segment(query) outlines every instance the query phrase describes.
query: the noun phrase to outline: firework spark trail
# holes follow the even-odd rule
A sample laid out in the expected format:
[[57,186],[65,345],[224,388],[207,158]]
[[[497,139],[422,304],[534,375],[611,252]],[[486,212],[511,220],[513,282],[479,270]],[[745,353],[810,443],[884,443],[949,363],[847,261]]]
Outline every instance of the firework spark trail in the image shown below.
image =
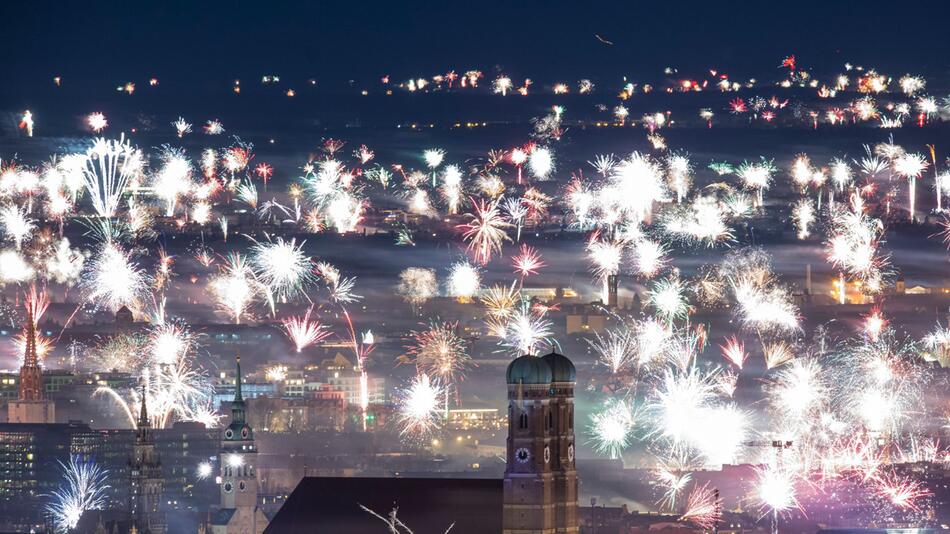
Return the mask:
[[522,280],[530,276],[536,275],[540,269],[546,266],[546,265],[537,249],[526,244],[522,244],[517,255],[512,257],[512,261],[515,273],[519,275]]
[[691,308],[685,296],[685,289],[681,280],[677,277],[669,277],[654,284],[648,295],[648,301],[655,309],[661,317],[672,323],[673,320],[686,318]]
[[507,320],[514,316],[516,307],[522,300],[520,290],[514,282],[510,286],[495,285],[483,291],[479,299],[481,304],[484,306],[489,319]]
[[499,205],[499,200],[488,202],[481,200],[471,199],[475,212],[467,215],[472,220],[468,223],[459,227],[464,230],[463,239],[470,241],[469,248],[477,261],[484,265],[490,261],[493,253],[500,253],[504,241],[511,241],[505,230],[512,225],[503,219]]
[[256,297],[262,292],[261,284],[255,279],[254,274],[246,258],[239,253],[233,252],[226,257],[226,264],[221,267],[221,272],[210,281],[209,289],[216,300],[220,308],[229,314],[233,319],[235,324],[239,324]]
[[357,364],[357,371],[360,377],[360,405],[363,415],[363,426],[365,431],[366,425],[366,416],[369,403],[368,377],[366,369],[366,359],[375,347],[372,337],[364,335],[361,342],[358,338],[350,314],[344,308],[343,315],[347,324],[349,335],[348,343],[351,345]]
[[36,221],[30,218],[26,206],[21,209],[13,204],[0,209],[0,222],[7,237],[13,241],[17,250],[20,250],[24,241],[28,240],[31,235],[36,228]]
[[85,458],[71,453],[68,463],[58,462],[63,472],[63,481],[58,489],[53,491],[49,496],[51,500],[44,508],[45,513],[49,516],[57,532],[68,532],[75,528],[85,511],[103,509],[106,505],[107,490],[111,487],[108,483],[109,472],[90,459]]
[[163,156],[164,165],[154,177],[153,188],[157,195],[165,200],[166,205],[165,216],[170,217],[174,214],[178,199],[183,195],[191,191],[193,187],[191,180],[192,171],[191,162],[179,151],[167,148]]
[[598,356],[600,362],[608,366],[611,372],[615,374],[620,372],[635,362],[638,350],[637,338],[631,330],[625,326],[620,328],[607,330],[604,335],[595,332],[595,339],[586,341]]
[[160,364],[150,359],[139,367],[133,369],[133,373],[141,380],[145,387],[145,396],[143,400],[141,392],[133,388],[128,393],[128,397],[109,386],[100,386],[95,390],[94,395],[101,395],[111,399],[122,409],[134,429],[136,425],[138,408],[144,400],[148,405],[153,426],[157,428],[165,428],[174,420],[201,422],[210,428],[216,427],[219,417],[211,408],[213,388],[207,376],[200,370],[194,367],[189,358],[180,358],[175,364]]
[[321,324],[318,320],[311,320],[311,315],[314,308],[309,308],[303,317],[291,317],[287,318],[282,321],[282,326],[294,345],[297,353],[301,353],[303,349],[324,339],[330,335],[330,333],[325,325]]
[[[531,140],[453,165],[442,149],[419,150],[413,160],[422,170],[376,161],[376,154],[364,145],[345,155],[342,141],[327,140],[289,189],[289,197],[262,197],[255,182],[273,177],[274,167],[254,160],[252,146],[237,140],[228,148],[205,148],[193,166],[183,151],[160,146],[151,159],[158,164],[146,173],[146,155],[126,141],[97,139],[87,152],[61,155],[35,168],[6,160],[0,168],[0,223],[9,248],[0,252],[0,283],[48,283],[52,294],[78,286],[83,298],[67,325],[83,310],[128,306],[155,325],[144,335],[121,335],[84,355],[91,364],[128,373],[146,388],[98,390],[135,424],[136,406],[147,400],[159,428],[180,420],[217,421],[210,407],[210,381],[194,358],[199,341],[184,324],[166,320],[165,301],[177,285],[169,256],[148,241],[174,229],[184,234],[218,221],[226,240],[230,210],[250,208],[263,224],[280,224],[288,233],[254,243],[246,258],[233,252],[205,285],[221,312],[236,323],[252,320],[267,306],[275,317],[279,303],[306,300],[318,280],[345,315],[358,368],[365,426],[368,397],[367,353],[374,347],[369,330],[359,340],[344,306],[357,300],[354,281],[332,265],[312,259],[292,236],[300,232],[353,232],[379,196],[403,196],[410,210],[447,224],[468,209],[454,244],[467,246],[471,258],[448,266],[443,293],[469,305],[506,354],[535,353],[555,332],[550,303],[528,299],[535,292],[524,284],[544,266],[540,251],[520,242],[523,227],[546,233],[559,221],[589,235],[586,250],[596,284],[604,286],[604,301],[621,275],[628,276],[648,305],[641,318],[624,318],[587,341],[604,369],[588,388],[600,396],[589,430],[596,451],[617,458],[638,439],[657,463],[663,505],[673,511],[687,494],[682,520],[708,530],[711,498],[705,485],[689,489],[693,471],[760,457],[747,450],[749,436],[792,444],[762,470],[752,488],[773,518],[798,507],[798,485],[846,482],[858,486],[861,496],[892,511],[925,512],[931,504],[925,483],[888,466],[897,462],[941,462],[948,456],[922,422],[936,417],[926,400],[937,380],[928,365],[950,353],[950,331],[941,325],[919,342],[900,336],[878,308],[861,318],[852,336],[841,340],[831,324],[812,328],[762,249],[741,248],[701,267],[697,276],[680,273],[678,251],[746,244],[760,218],[776,215],[805,240],[825,243],[842,303],[852,299],[852,286],[868,296],[884,293],[892,273],[884,244],[901,180],[907,180],[910,219],[916,220],[917,182],[933,164],[939,212],[946,185],[933,144],[928,158],[890,140],[867,147],[859,158],[818,161],[803,153],[795,156],[783,185],[770,158],[734,165],[712,161],[704,167],[659,131],[683,125],[668,112],[632,114],[629,102],[598,106],[607,123],[644,126],[653,154],[604,155],[591,158],[592,177],[575,168],[564,188],[526,184],[556,179],[573,158],[554,156],[566,124],[561,105],[532,121]],[[846,74],[812,86],[829,104],[786,109],[787,100],[752,95],[721,97],[739,124],[869,125],[892,128],[947,120],[937,99],[924,93],[925,79],[910,74],[900,78],[848,65]],[[435,321],[413,336],[417,376],[408,389],[400,421],[410,442],[430,434],[445,420],[437,417],[471,363],[456,325]],[[402,271],[395,291],[417,312],[440,292],[435,268],[411,267]],[[699,319],[710,309],[730,309],[734,331],[718,333],[722,358],[709,361],[705,343],[715,334]],[[281,321],[298,352],[327,333],[308,315]],[[444,85],[475,89],[481,72],[414,78],[405,88],[421,93]],[[491,88],[501,95],[574,91],[564,82],[545,86],[500,75]],[[766,362],[756,417],[738,404],[760,363],[744,365],[760,348]],[[505,241],[520,243],[507,280],[481,280],[498,272],[485,266],[502,253]],[[99,240],[77,249],[64,236],[72,222],[91,213],[85,223]],[[409,251],[429,233],[407,219],[398,230],[397,243]],[[805,71],[791,59],[780,87],[807,87]],[[713,88],[726,94],[746,86],[714,72]],[[97,133],[109,125],[103,113],[92,113],[82,126]],[[206,271],[216,258],[203,239],[195,256]],[[685,80],[670,87],[675,93],[705,89],[704,82]],[[271,365],[266,379],[277,382],[287,379],[287,366]],[[43,292],[26,297],[38,322]],[[647,87],[627,83],[618,95],[622,101]],[[220,135],[224,128],[216,118],[204,124],[205,134]],[[711,128],[715,107],[699,110],[698,118]],[[181,117],[173,125],[180,138],[193,127]],[[50,350],[48,339],[38,336],[37,352]],[[586,95],[594,85],[585,79],[576,90]],[[11,340],[21,353],[26,339],[20,334]],[[699,184],[714,172],[716,182]]]
[[399,295],[413,307],[414,311],[418,313],[419,309],[428,301],[437,295],[438,289],[438,285],[435,270],[416,267],[411,267],[404,270],[400,273],[398,284],[395,291]]
[[715,525],[722,520],[721,502],[718,496],[718,491],[710,487],[708,483],[701,486],[694,487],[687,498],[686,508],[679,520],[692,523],[702,530],[707,531],[714,529]]
[[522,301],[521,305],[516,307],[510,317],[506,319],[503,336],[500,340],[500,345],[510,351],[516,356],[528,354],[535,354],[541,344],[549,339],[553,332],[551,322],[545,316],[544,312],[532,306],[526,301]]
[[286,301],[302,296],[309,298],[306,293],[307,288],[314,279],[310,257],[305,254],[303,250],[304,241],[297,245],[295,238],[285,242],[281,236],[272,241],[260,242],[255,241],[251,249],[250,263],[258,280],[264,285],[272,296],[271,302],[271,313],[275,313],[274,300]]
[[99,216],[108,218],[114,216],[119,205],[120,200],[130,180],[137,176],[142,170],[144,164],[142,152],[132,146],[122,135],[118,141],[101,138],[96,139],[93,145],[86,153],[86,162],[82,170],[83,182],[92,202],[94,209]]
[[802,510],[797,497],[796,482],[796,476],[794,472],[785,468],[773,466],[766,467],[757,469],[755,488],[755,496],[764,515],[771,513],[772,517],[772,532],[778,532],[778,525],[779,517],[795,509]]
[[415,377],[407,388],[400,393],[400,397],[397,403],[398,407],[397,414],[401,436],[417,439],[421,439],[427,437],[441,426],[443,419],[441,405],[444,394],[444,390],[437,379],[431,379],[427,374],[420,374]]
[[925,487],[921,481],[915,480],[892,473],[888,473],[877,478],[876,483],[879,494],[886,498],[897,508],[917,511],[921,510],[919,501],[932,495],[931,491]]
[[638,412],[628,401],[618,400],[608,402],[597,412],[591,414],[589,431],[591,435],[594,448],[598,452],[606,455],[613,459],[619,459],[635,437],[633,434],[636,426]]
[[454,263],[450,268],[447,283],[447,290],[449,295],[460,300],[469,300],[473,298],[479,290],[481,286],[481,273],[479,269],[465,261]]
[[97,305],[114,311],[125,305],[132,309],[140,309],[148,291],[150,280],[148,275],[132,258],[132,254],[116,242],[109,240],[102,243],[99,251],[86,263],[80,284],[84,291],[87,300]]
[[855,196],[850,209],[839,211],[833,219],[833,232],[829,235],[827,243],[830,262],[851,277],[862,281],[868,292],[874,293],[882,291],[889,262],[889,258],[878,253],[884,230],[882,222],[863,213]]
[[437,377],[443,386],[445,416],[448,417],[449,403],[449,398],[453,391],[458,399],[458,383],[464,379],[464,373],[471,364],[471,359],[466,350],[467,346],[466,341],[456,333],[459,327],[457,323],[431,323],[428,329],[423,331],[415,331],[411,332],[414,342],[409,348],[407,353],[414,358],[417,372],[432,377]]
[[741,370],[748,356],[748,354],[745,349],[744,343],[734,336],[726,339],[726,345],[720,345],[721,352],[724,358]]
[[190,351],[194,349],[196,343],[188,329],[178,324],[165,324],[156,326],[149,335],[149,342],[151,349],[151,358],[160,365],[174,365]]

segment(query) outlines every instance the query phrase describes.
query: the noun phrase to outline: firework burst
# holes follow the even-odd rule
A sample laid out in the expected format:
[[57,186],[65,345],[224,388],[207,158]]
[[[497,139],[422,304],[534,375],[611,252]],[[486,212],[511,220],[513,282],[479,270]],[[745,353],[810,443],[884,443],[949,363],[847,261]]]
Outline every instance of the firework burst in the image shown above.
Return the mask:
[[59,488],[50,495],[51,502],[45,506],[45,512],[50,518],[56,531],[65,533],[75,529],[83,513],[90,510],[102,509],[106,504],[107,490],[111,487],[108,483],[109,472],[91,460],[71,453],[68,463],[58,462],[63,472],[63,480]]
[[318,321],[311,319],[313,309],[309,308],[303,317],[290,317],[283,320],[282,325],[288,337],[293,343],[297,353],[301,353],[303,349],[320,341],[328,337],[330,333],[325,326]]

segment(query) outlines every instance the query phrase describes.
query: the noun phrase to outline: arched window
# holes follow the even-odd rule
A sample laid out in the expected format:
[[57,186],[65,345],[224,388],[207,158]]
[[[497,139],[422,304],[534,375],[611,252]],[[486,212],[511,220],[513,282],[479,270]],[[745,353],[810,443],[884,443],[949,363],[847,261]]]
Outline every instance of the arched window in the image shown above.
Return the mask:
[[528,427],[528,418],[527,413],[522,412],[520,415],[520,422],[519,427],[522,429],[527,429]]
[[548,415],[548,428],[549,430],[553,429],[553,412],[549,410]]

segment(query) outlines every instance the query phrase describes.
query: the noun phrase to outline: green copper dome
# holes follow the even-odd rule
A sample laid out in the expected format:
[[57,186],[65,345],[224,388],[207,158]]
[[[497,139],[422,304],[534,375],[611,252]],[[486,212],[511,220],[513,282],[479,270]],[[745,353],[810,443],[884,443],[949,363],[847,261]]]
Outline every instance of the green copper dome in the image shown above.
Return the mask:
[[550,384],[552,380],[552,373],[551,369],[543,359],[532,355],[525,355],[517,358],[509,364],[506,375],[508,384]]
[[552,374],[552,382],[575,382],[576,376],[576,372],[575,367],[571,361],[565,356],[552,351],[552,352],[546,355],[541,358],[548,366],[551,370]]

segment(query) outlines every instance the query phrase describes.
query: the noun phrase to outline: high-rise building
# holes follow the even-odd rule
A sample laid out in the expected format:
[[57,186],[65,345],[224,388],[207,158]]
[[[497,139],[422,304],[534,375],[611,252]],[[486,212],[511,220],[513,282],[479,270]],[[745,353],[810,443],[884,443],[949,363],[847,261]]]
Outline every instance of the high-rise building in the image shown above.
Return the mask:
[[219,430],[215,428],[206,428],[204,424],[192,421],[178,421],[168,428],[153,430],[157,452],[161,460],[162,471],[164,508],[169,526],[166,530],[171,530],[172,518],[180,511],[205,511],[219,502],[214,476],[202,471],[213,466],[219,453],[221,440]]
[[573,387],[575,380],[575,366],[564,356],[553,352],[543,357],[526,355],[513,360],[506,372],[509,404],[509,425],[507,445],[507,461],[503,488],[503,534],[555,534],[579,532],[577,512],[577,478],[575,463]]
[[26,345],[23,364],[20,370],[20,378],[18,399],[8,401],[8,421],[12,423],[55,423],[55,406],[53,402],[45,397],[43,374],[39,364],[36,348],[36,336],[34,320],[32,312],[28,307],[27,325],[25,333]]
[[141,408],[136,430],[135,440],[132,449],[132,455],[129,461],[129,513],[130,523],[135,526],[139,533],[161,534],[165,533],[165,522],[161,508],[164,482],[162,475],[162,465],[156,450],[155,441],[148,416],[145,389],[143,385]]
[[63,465],[69,462],[70,454],[83,452],[76,444],[87,444],[93,432],[87,425],[76,422],[64,424],[54,424],[0,423],[0,510],[4,511],[0,516],[0,532],[25,532],[34,529],[41,530],[44,524],[43,507],[48,501],[48,496],[60,487],[63,477]]
[[252,428],[246,421],[246,408],[241,389],[240,356],[236,363],[235,397],[231,404],[231,421],[224,431],[219,458],[220,472],[220,507],[211,522],[211,534],[262,534],[268,521],[258,503],[259,485],[256,472],[257,451],[254,441]]

